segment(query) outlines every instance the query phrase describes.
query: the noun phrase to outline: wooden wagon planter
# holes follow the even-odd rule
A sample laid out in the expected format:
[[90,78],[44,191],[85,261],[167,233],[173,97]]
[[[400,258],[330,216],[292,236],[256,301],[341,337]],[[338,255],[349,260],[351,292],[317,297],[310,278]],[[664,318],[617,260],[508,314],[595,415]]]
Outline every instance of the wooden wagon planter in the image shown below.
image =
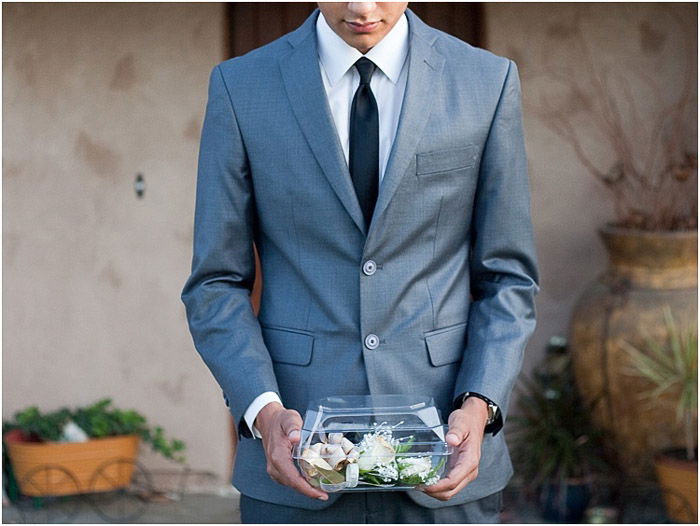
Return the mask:
[[90,439],[86,442],[68,443],[28,441],[19,431],[9,431],[3,438],[16,480],[21,493],[29,497],[53,499],[72,495],[87,494],[96,509],[105,519],[117,522],[131,520],[142,513],[145,506],[145,497],[150,490],[150,476],[136,461],[140,439],[139,435],[124,435]]

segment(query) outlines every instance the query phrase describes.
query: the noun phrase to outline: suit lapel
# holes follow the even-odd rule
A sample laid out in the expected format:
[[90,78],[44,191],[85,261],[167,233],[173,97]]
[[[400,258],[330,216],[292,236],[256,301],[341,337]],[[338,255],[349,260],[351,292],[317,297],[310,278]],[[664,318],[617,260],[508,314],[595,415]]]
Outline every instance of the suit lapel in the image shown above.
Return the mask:
[[445,59],[431,47],[436,34],[408,9],[406,13],[409,24],[409,36],[408,77],[396,135],[381,185],[370,229],[370,234],[388,205],[409,165],[415,156],[417,145],[430,115],[434,91],[440,79]]
[[317,9],[302,26],[290,35],[288,41],[293,48],[290,54],[281,59],[280,66],[283,79],[288,98],[300,127],[314,155],[337,196],[361,232],[366,235],[366,228],[362,212],[352,182],[328,103],[319,69],[315,25]]

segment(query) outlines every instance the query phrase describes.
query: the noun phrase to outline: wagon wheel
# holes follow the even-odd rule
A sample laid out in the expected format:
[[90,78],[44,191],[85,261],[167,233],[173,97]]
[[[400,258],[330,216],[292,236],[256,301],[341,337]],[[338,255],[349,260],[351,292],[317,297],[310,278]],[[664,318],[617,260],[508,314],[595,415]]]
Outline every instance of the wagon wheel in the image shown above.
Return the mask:
[[20,482],[20,486],[27,493],[35,493],[40,496],[26,496],[16,504],[21,516],[22,523],[67,523],[76,515],[79,509],[80,491],[80,485],[76,477],[64,467],[56,465],[44,465],[33,468],[24,475]]
[[90,483],[90,492],[88,497],[98,514],[110,522],[126,522],[133,521],[143,514],[147,506],[149,498],[152,492],[152,485],[150,475],[142,465],[132,459],[124,458],[115,458],[105,462],[93,473]]

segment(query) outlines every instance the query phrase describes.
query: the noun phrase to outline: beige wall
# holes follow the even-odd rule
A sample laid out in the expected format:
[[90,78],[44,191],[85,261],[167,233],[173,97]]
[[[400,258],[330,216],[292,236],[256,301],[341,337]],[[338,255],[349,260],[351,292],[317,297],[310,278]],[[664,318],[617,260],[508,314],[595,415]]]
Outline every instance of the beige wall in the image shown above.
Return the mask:
[[[560,72],[584,88],[584,95],[591,97],[582,51],[576,42],[575,27],[578,23],[598,72],[605,66],[615,75],[628,79],[640,117],[640,126],[632,127],[640,141],[649,137],[651,118],[658,109],[657,101],[635,71],[650,75],[663,91],[662,103],[667,104],[677,98],[688,63],[695,64],[691,79],[697,79],[697,4],[587,4],[487,3],[486,8],[486,47],[498,54],[512,58],[518,65],[522,82],[524,121],[532,195],[533,217],[541,276],[541,291],[538,297],[538,326],[528,348],[524,366],[527,371],[539,360],[550,336],[567,334],[569,319],[575,302],[585,288],[606,266],[606,255],[596,233],[597,228],[614,219],[612,204],[606,191],[586,170],[574,154],[573,148],[546,127],[536,115],[542,108],[540,97],[548,97],[557,108],[563,92],[561,84],[554,81],[551,73]],[[582,111],[573,118],[587,148],[601,168],[607,170],[616,160],[605,139],[593,127]],[[697,81],[693,101],[688,109],[689,131],[686,144],[697,153]],[[611,91],[625,113],[629,113],[620,83],[611,82]],[[693,55],[689,57],[683,51],[683,39],[692,34]],[[673,18],[674,13],[687,23],[686,30]],[[634,153],[641,156],[646,151],[638,146]]]
[[[190,265],[196,155],[209,70],[223,55],[224,7],[216,4],[4,4],[3,9],[3,407],[4,417],[32,403],[47,409],[90,402],[108,394],[121,406],[136,408],[188,443],[190,464],[196,469],[213,470],[225,481],[228,476],[228,416],[213,378],[193,349],[179,295]],[[594,231],[613,215],[605,193],[585,172],[569,148],[526,109],[524,120],[532,186],[533,212],[542,277],[542,291],[538,299],[539,325],[525,360],[527,369],[538,359],[549,336],[565,334],[572,306],[583,288],[605,267],[605,256]],[[575,62],[565,31],[576,7],[569,4],[487,4],[486,13],[487,48],[517,60],[523,80],[523,100],[529,105],[548,81],[538,74],[544,68]],[[682,65],[671,23],[659,4],[623,6],[598,4],[590,12],[587,33],[597,40],[597,56],[618,64],[633,58],[675,86]],[[146,177],[145,198],[136,200],[132,182],[139,171]],[[613,161],[599,138],[591,143],[605,164]],[[649,35],[665,35],[663,45],[649,48]],[[696,6],[683,5],[689,20],[696,20]]]
[[[34,403],[47,410],[89,402],[110,395],[119,406],[139,409],[168,432],[187,441],[190,465],[228,476],[228,443],[227,411],[211,375],[192,347],[179,294],[189,271],[197,148],[210,68],[224,56],[223,6],[218,4],[3,4],[3,416]],[[145,198],[136,199],[133,186],[136,173],[146,177]],[[149,466],[159,465],[158,459],[148,458]]]

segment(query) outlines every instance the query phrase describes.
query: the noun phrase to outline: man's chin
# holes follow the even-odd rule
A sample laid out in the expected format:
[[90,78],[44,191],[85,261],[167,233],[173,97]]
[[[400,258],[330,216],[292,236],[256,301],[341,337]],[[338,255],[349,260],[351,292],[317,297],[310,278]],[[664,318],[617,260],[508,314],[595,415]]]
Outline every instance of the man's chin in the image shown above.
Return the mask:
[[354,36],[345,41],[351,46],[357,49],[364,54],[368,52],[378,41],[379,39],[374,37],[370,37],[366,35],[352,35]]

